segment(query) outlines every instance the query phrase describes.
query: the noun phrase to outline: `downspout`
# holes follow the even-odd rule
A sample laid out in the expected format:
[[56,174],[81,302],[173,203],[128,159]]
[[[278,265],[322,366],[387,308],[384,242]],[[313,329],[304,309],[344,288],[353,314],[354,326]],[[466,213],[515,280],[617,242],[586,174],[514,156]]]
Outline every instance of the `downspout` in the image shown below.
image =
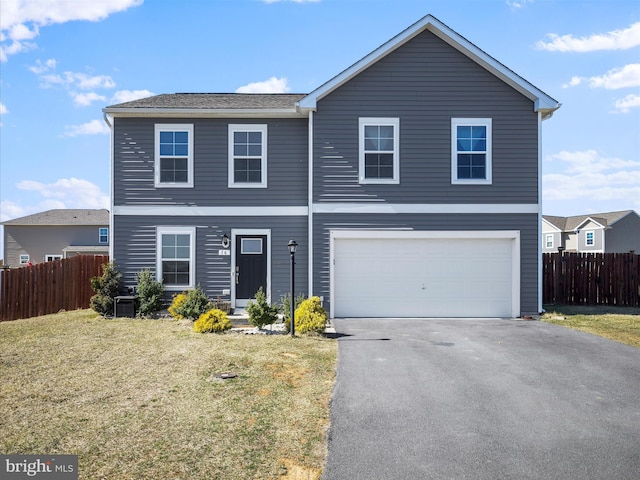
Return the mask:
[[543,313],[543,290],[542,253],[542,170],[542,126],[543,116],[541,112],[538,112],[538,223],[538,238],[537,242],[538,260],[538,312]]
[[109,183],[110,197],[109,220],[109,258],[110,262],[114,261],[114,182],[113,178],[114,168],[114,137],[113,124],[110,122],[107,114],[103,112],[103,118],[110,130],[110,160]]
[[[313,296],[313,141],[314,135],[313,120],[314,112],[309,110],[308,133],[308,295],[309,297]],[[295,300],[291,298],[292,302]]]

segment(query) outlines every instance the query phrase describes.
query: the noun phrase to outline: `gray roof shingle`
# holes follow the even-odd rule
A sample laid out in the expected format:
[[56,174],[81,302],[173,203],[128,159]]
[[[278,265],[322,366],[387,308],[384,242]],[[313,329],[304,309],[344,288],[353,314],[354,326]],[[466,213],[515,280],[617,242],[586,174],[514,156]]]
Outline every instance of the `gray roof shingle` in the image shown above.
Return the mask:
[[622,218],[633,212],[633,209],[613,212],[599,213],[566,217],[543,215],[544,219],[562,231],[573,231],[586,220],[590,218],[596,221],[606,227],[611,225]]
[[132,108],[185,109],[236,109],[240,110],[247,109],[295,109],[296,103],[306,94],[251,94],[229,93],[177,93],[173,94],[162,94],[110,106],[105,109],[108,113],[110,109]]
[[106,209],[54,209],[2,222],[3,225],[109,225],[109,211]]

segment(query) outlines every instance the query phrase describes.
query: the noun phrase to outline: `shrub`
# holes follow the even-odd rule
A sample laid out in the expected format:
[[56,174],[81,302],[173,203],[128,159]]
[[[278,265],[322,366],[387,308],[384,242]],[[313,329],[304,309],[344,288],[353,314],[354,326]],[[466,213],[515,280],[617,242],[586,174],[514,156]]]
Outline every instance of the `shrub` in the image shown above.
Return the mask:
[[275,323],[278,319],[278,305],[268,305],[267,298],[261,286],[255,296],[255,302],[251,299],[246,308],[246,310],[249,316],[249,320],[251,324],[259,328]]
[[[291,297],[290,293],[288,293],[281,297],[281,299],[283,318],[286,324],[289,325],[291,313]],[[300,294],[295,297],[294,312],[306,298],[304,295]]]
[[169,307],[168,310],[171,316],[177,319],[181,319],[185,318],[179,313],[179,311],[182,305],[186,300],[187,295],[184,292],[179,294],[174,294],[173,298],[172,303]]
[[[175,297],[172,304],[169,308],[169,311],[174,318],[180,319],[184,318],[194,320],[198,319],[201,315],[211,309],[213,305],[199,285],[196,289],[187,291]],[[180,298],[182,294],[185,298]]]
[[319,297],[314,296],[303,301],[295,311],[295,326],[296,332],[303,333],[313,332],[320,333],[325,329],[328,316],[325,309],[321,305]]
[[102,266],[103,274],[99,277],[94,277],[90,280],[92,288],[96,294],[90,298],[90,305],[93,310],[102,315],[112,315],[114,312],[114,298],[120,294],[120,282],[122,274],[115,270],[114,263],[110,262]]
[[163,304],[164,288],[161,282],[157,282],[149,269],[141,270],[136,276],[137,288],[137,309],[138,315],[143,316],[157,312],[163,308]]
[[207,333],[211,332],[216,333],[223,332],[233,327],[226,313],[221,310],[214,308],[200,315],[198,319],[194,323],[193,328],[196,333]]

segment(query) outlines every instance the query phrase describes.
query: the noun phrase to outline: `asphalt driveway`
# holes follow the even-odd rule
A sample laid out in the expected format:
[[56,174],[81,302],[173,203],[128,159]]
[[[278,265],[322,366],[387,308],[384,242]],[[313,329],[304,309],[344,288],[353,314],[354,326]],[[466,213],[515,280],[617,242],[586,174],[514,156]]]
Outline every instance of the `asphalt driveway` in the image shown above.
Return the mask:
[[323,476],[324,480],[461,479],[640,479],[640,349],[539,321],[509,320],[340,319],[334,321],[339,343],[338,373],[331,409],[328,461]]

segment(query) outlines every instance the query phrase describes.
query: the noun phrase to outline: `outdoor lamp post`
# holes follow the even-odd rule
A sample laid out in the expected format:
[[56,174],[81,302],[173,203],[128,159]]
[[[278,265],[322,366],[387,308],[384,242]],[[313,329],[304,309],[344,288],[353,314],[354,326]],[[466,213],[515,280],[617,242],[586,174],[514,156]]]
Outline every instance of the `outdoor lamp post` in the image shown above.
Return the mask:
[[295,305],[295,257],[296,249],[298,244],[295,240],[291,239],[288,244],[288,248],[290,253],[291,260],[290,275],[290,314],[291,324],[290,328],[291,336],[295,336],[295,323],[294,321]]

